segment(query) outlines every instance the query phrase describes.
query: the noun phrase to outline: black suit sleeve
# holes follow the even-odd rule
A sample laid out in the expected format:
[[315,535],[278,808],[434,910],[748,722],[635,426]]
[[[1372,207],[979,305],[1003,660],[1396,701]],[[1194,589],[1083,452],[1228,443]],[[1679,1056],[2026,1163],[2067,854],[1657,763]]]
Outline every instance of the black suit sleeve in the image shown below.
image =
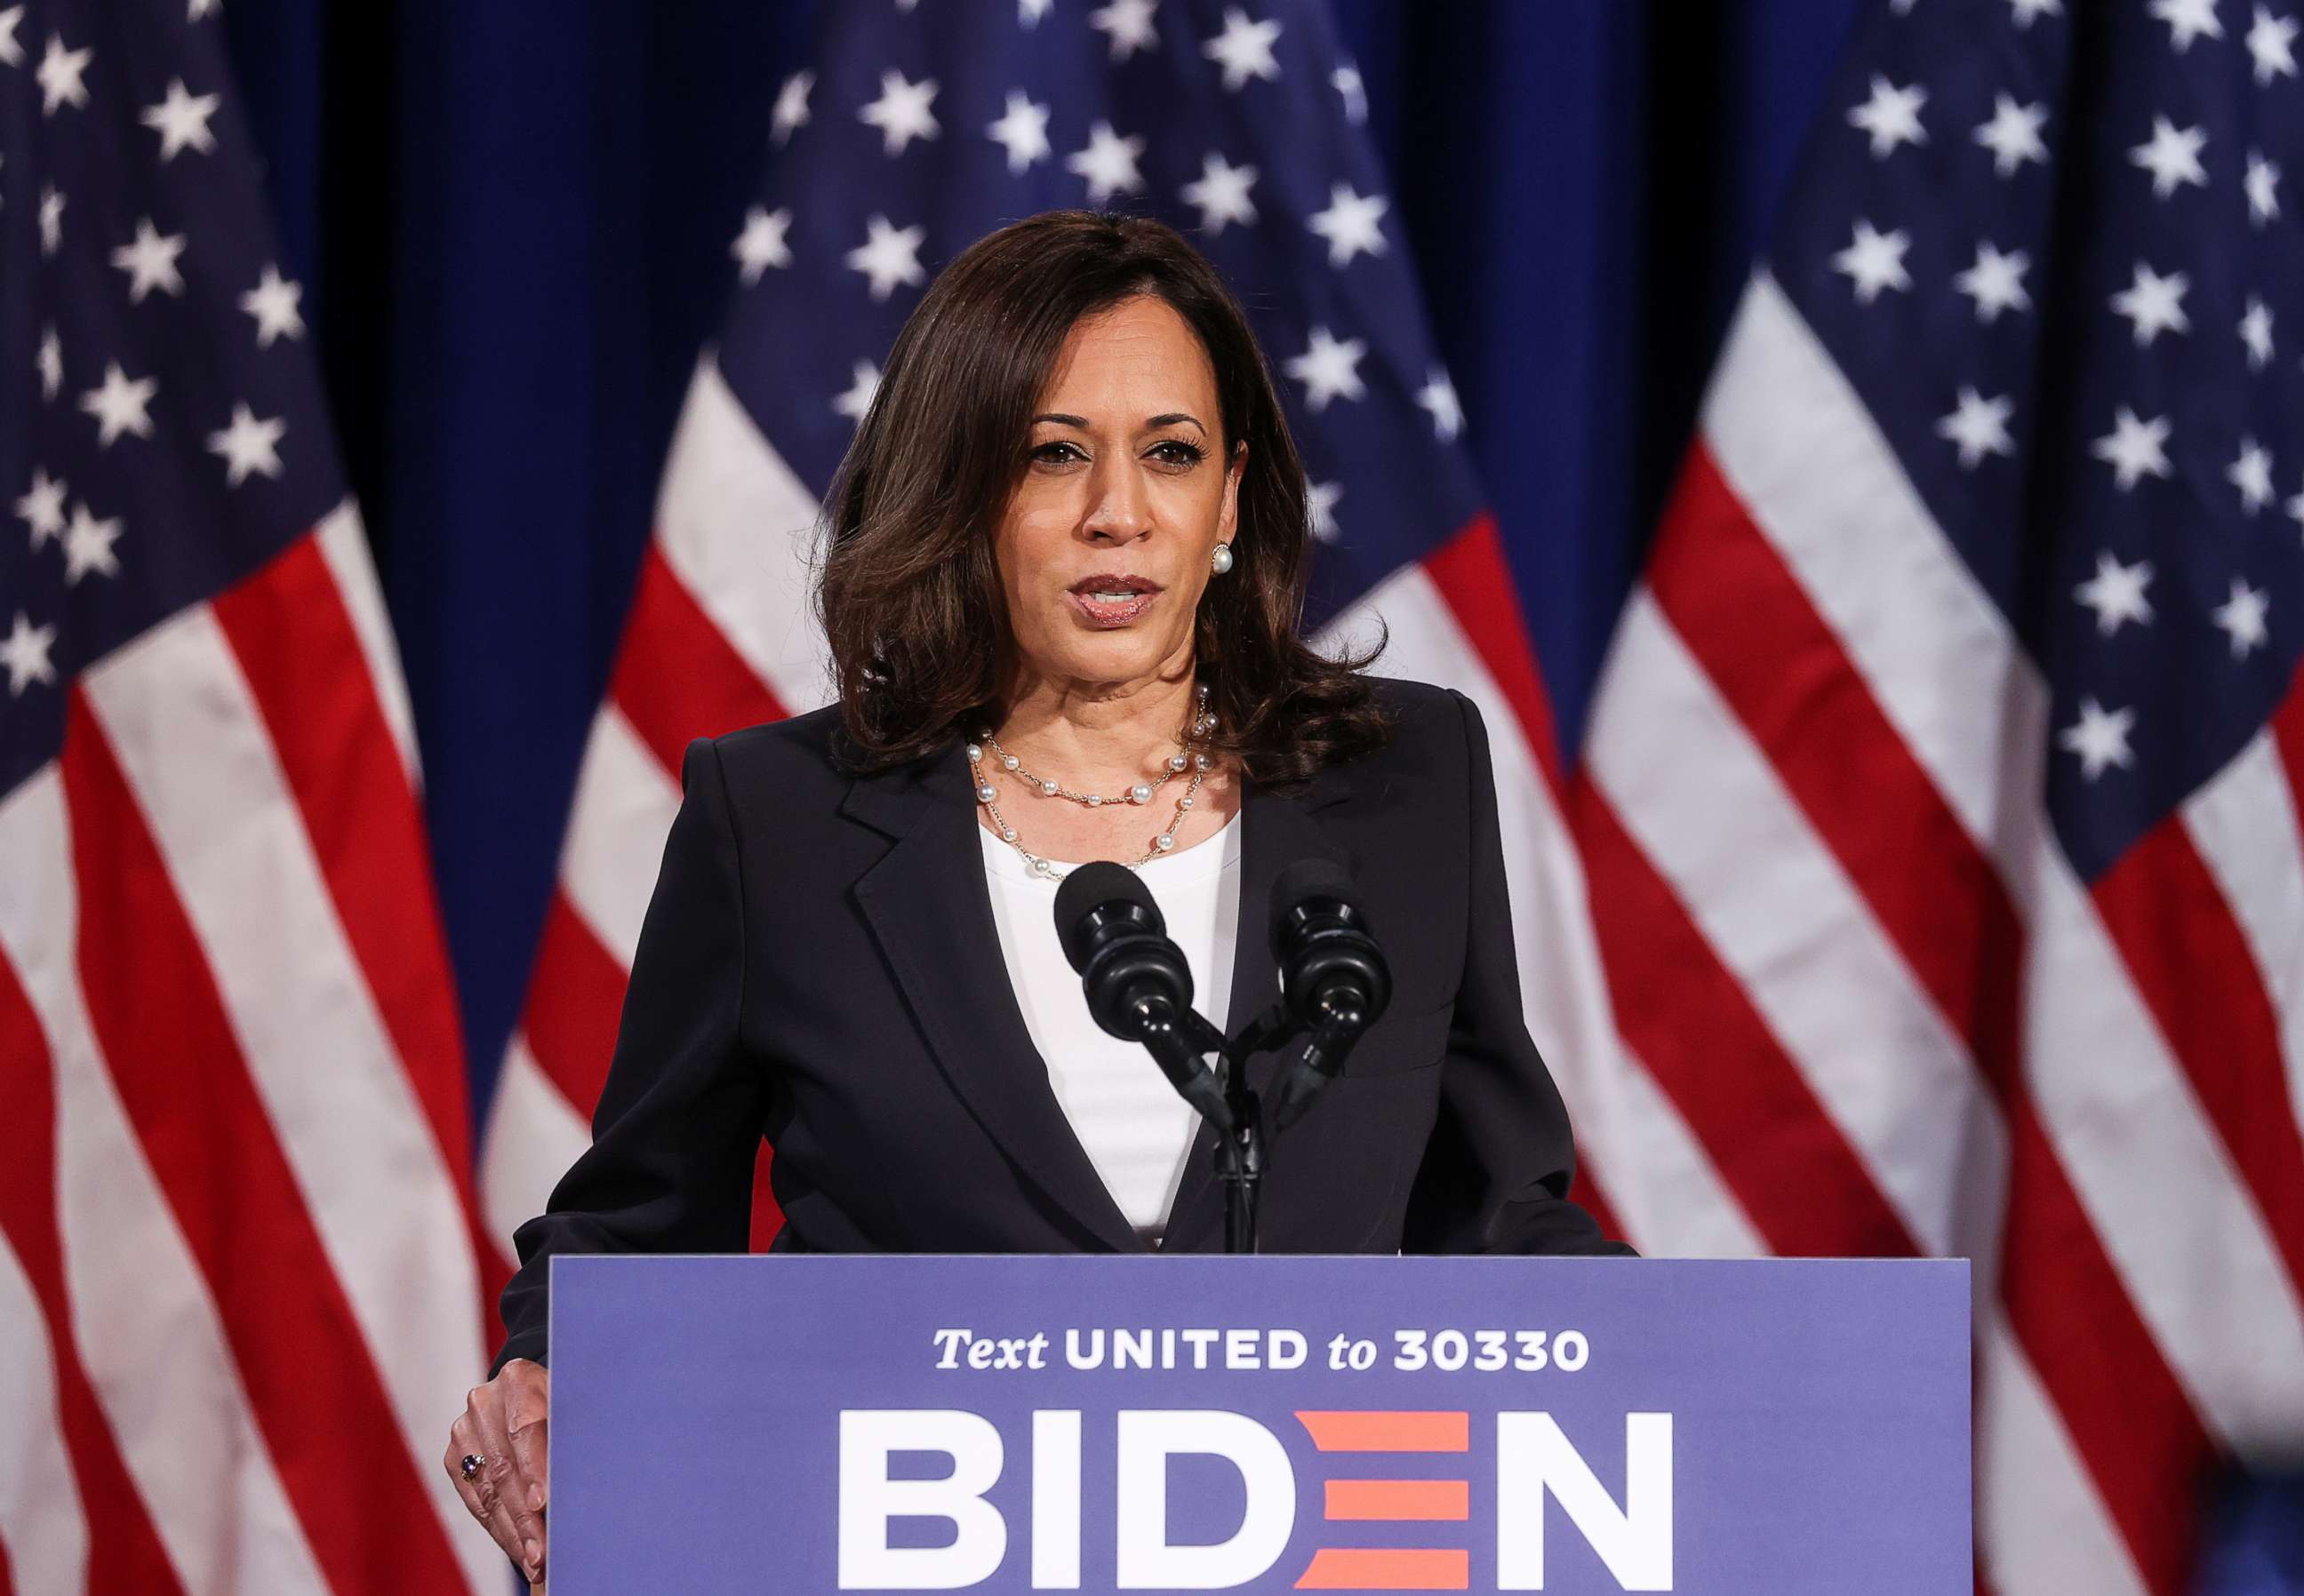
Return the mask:
[[719,754],[710,739],[697,739],[684,751],[682,794],[638,943],[609,1070],[592,1121],[592,1142],[555,1187],[547,1212],[520,1226],[514,1238],[521,1263],[500,1298],[508,1336],[489,1372],[516,1356],[546,1362],[549,1259],[554,1254],[614,1252],[742,1252],[748,1246],[752,1174],[763,1124],[766,1087],[759,1068],[740,1048],[746,949],[738,843]]
[[1452,689],[1467,739],[1470,797],[1470,901],[1465,961],[1442,1078],[1440,1111],[1409,1200],[1402,1246],[1410,1253],[1630,1254],[1632,1249],[1606,1238],[1590,1215],[1565,1195],[1573,1178],[1574,1153],[1565,1107],[1526,1026],[1508,899],[1493,771],[1485,725],[1475,705]]

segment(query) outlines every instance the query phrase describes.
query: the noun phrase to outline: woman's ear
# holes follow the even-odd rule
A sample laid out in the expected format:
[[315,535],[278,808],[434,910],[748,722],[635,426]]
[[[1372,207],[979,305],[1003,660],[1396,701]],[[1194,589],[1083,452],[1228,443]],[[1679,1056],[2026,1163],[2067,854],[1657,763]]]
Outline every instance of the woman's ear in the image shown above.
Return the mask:
[[1236,441],[1227,469],[1223,509],[1220,517],[1219,541],[1231,542],[1236,533],[1238,493],[1244,477],[1248,442],[1243,438]]

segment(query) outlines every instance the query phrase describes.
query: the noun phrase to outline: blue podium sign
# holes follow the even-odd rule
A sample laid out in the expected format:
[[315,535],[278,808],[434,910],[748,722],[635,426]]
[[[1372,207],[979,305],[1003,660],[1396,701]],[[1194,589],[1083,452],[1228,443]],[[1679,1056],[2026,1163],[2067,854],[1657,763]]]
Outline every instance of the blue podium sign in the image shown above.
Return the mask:
[[1968,1596],[1970,1578],[1969,1276],[1964,1262],[1249,1257],[771,1256],[556,1257],[553,1265],[550,1564],[554,1596],[667,1592],[1348,1590]]

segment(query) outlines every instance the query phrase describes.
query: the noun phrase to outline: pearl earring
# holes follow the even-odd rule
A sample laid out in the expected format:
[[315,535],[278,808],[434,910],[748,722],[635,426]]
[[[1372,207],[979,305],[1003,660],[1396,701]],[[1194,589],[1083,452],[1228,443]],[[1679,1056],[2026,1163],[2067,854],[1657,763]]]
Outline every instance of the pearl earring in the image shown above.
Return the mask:
[[1213,572],[1217,575],[1224,574],[1233,568],[1234,558],[1231,544],[1227,542],[1219,542],[1213,547],[1211,563]]

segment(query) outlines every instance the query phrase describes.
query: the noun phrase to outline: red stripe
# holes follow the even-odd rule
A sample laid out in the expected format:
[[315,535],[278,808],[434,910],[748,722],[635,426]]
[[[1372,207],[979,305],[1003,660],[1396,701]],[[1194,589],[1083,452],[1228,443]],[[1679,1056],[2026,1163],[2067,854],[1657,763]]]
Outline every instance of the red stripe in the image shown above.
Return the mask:
[[2304,1135],[2289,1098],[2278,1020],[2246,936],[2177,813],[2167,816],[2098,878],[2090,894],[2136,984],[2261,1211],[2292,1282],[2304,1290]]
[[420,809],[408,781],[353,621],[315,536],[307,536],[253,576],[211,602],[221,629],[248,682],[322,870],[336,914],[455,1186],[473,1242],[485,1338],[490,1346],[502,1335],[487,1276],[493,1250],[478,1212],[471,1164],[469,1084],[456,1001]]
[[596,1108],[611,1060],[629,972],[592,932],[563,889],[555,891],[546,911],[522,1027],[539,1068],[588,1121]]
[[1917,1245],[1732,973],[1721,964],[1683,904],[1625,830],[1609,803],[1585,777],[1572,786],[1573,823],[1587,864],[1593,916],[1622,1036],[1700,1140],[1719,1173],[1775,1253],[1796,1256],[1913,1255]]
[[1999,1283],[2012,1329],[2051,1396],[2148,1583],[2160,1592],[2181,1588],[2192,1532],[2186,1479],[2210,1443],[2094,1231],[2023,1085],[2021,1027],[2025,935],[2020,916],[1993,861],[1978,848],[1885,714],[1802,587],[1699,447],[1693,452],[1661,533],[1648,579],[1656,601],[1950,1025],[1961,1036],[2009,1125],[2010,1166]]
[[1307,1590],[1378,1591],[1460,1591],[1469,1588],[1469,1553],[1461,1550],[1433,1549],[1349,1549],[1326,1548],[1318,1550],[1294,1588]]
[[1553,710],[1492,513],[1483,511],[1450,541],[1421,562],[1490,675],[1510,703],[1558,803],[1563,790],[1561,758]]
[[1465,1452],[1470,1444],[1468,1411],[1312,1410],[1298,1412],[1296,1415],[1321,1452]]
[[678,777],[689,739],[785,717],[785,711],[682,584],[653,539],[647,548],[610,691],[623,714],[667,771]]
[[[55,1373],[59,1421],[88,1531],[87,1591],[174,1592],[182,1591],[135,1487],[80,1357],[72,1326],[60,1228],[55,1208],[56,1110],[51,1059],[33,1009],[7,960],[0,957],[0,1098],[9,1105],[5,1157],[0,1157],[0,1233],[22,1268],[41,1312]],[[9,1589],[0,1550],[0,1594]],[[112,1267],[132,1268],[132,1260],[114,1258]]]
[[398,1426],[360,1330],[248,1072],[204,956],[113,751],[80,691],[70,695],[61,772],[72,825],[72,851],[81,913],[77,966],[99,1045],[141,1144],[216,1305],[259,1431],[335,1596],[461,1590],[464,1581]]

